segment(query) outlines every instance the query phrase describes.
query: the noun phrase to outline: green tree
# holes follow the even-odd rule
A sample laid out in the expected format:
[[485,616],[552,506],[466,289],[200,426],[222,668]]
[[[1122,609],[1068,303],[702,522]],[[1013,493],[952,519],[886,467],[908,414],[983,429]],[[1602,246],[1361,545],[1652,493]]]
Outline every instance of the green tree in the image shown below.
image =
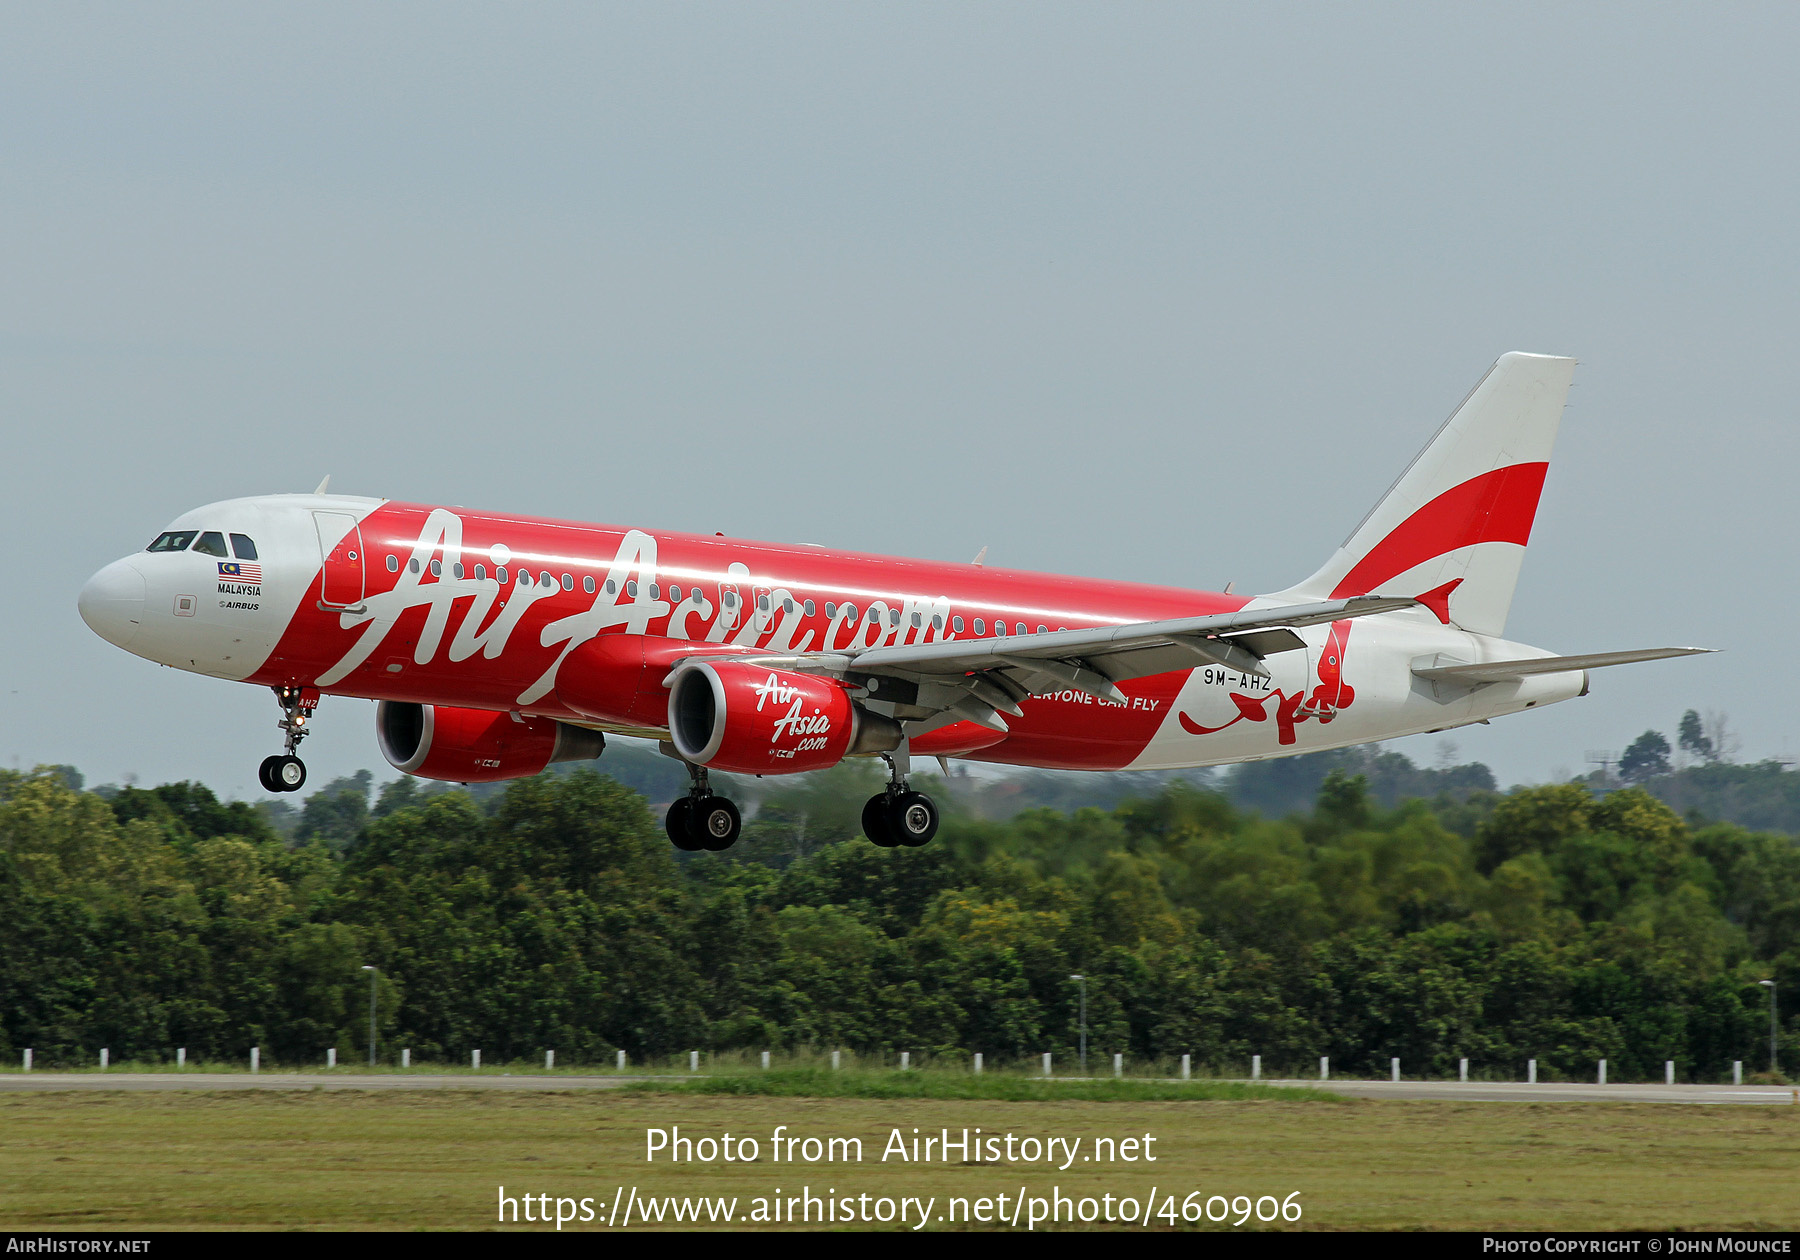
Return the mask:
[[1653,730],[1647,730],[1624,749],[1619,764],[1619,775],[1625,782],[1635,784],[1670,773],[1669,758],[1671,751],[1668,741],[1662,734]]
[[1718,760],[1712,740],[1705,734],[1702,719],[1696,710],[1690,709],[1683,714],[1678,727],[1678,747],[1684,752],[1705,763],[1712,763]]

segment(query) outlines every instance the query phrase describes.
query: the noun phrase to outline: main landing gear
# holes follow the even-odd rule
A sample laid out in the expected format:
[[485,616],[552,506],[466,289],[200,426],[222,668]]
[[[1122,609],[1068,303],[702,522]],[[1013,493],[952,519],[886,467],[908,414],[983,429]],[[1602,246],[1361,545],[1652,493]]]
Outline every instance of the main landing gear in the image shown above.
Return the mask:
[[259,769],[259,779],[265,790],[272,792],[295,792],[305,785],[307,774],[305,765],[295,754],[300,743],[309,732],[307,728],[308,715],[318,706],[318,693],[315,689],[283,686],[272,688],[284,712],[283,720],[277,724],[286,734],[284,754],[265,758]]
[[686,852],[709,851],[719,852],[730,848],[739,838],[742,824],[739,810],[730,799],[712,794],[705,767],[688,763],[691,785],[689,793],[673,802],[668,811],[665,823],[668,836],[676,848]]
[[865,805],[862,816],[863,830],[870,841],[880,847],[922,847],[936,835],[940,821],[938,808],[929,796],[912,790],[908,784],[905,769],[908,759],[902,755],[898,762],[893,756],[882,754],[890,769],[890,781],[885,791],[871,797]]

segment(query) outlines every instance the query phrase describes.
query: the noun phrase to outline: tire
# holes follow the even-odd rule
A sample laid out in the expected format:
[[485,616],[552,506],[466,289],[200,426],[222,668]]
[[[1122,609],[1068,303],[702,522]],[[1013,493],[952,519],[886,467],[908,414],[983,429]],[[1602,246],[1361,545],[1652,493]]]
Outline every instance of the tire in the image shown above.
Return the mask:
[[277,790],[285,792],[297,792],[305,785],[307,774],[304,764],[299,758],[290,755],[273,758],[274,764],[271,770],[271,779],[277,786]]
[[693,824],[693,799],[685,795],[676,799],[670,806],[665,819],[665,828],[671,842],[679,850],[686,852],[700,851],[701,846]]
[[867,838],[878,847],[888,848],[897,847],[889,822],[886,794],[872,796],[865,805],[862,816],[862,827]]
[[935,836],[939,825],[939,812],[931,798],[921,793],[908,791],[899,795],[888,807],[888,824],[897,844],[907,847],[923,847]]
[[713,796],[704,799],[694,813],[695,830],[701,848],[714,852],[721,852],[730,848],[741,835],[741,818],[738,808],[727,798]]
[[280,760],[279,756],[271,756],[264,759],[259,766],[259,781],[264,790],[271,793],[277,793],[284,790],[275,776],[276,763]]

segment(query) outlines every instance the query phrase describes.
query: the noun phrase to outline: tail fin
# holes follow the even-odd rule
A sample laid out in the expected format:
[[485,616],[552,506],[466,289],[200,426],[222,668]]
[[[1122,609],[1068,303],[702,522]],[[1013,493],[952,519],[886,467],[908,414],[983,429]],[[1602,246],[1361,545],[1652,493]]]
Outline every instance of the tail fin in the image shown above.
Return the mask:
[[1372,593],[1438,597],[1429,603],[1445,619],[1468,631],[1497,636],[1503,631],[1575,365],[1573,359],[1512,352],[1502,356],[1323,568],[1283,595],[1329,599]]

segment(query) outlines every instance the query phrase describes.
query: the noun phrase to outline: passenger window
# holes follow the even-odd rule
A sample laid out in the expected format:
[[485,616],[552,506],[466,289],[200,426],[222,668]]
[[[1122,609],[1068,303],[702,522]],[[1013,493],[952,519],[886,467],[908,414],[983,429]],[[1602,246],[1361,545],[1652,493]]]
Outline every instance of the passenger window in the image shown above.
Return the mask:
[[503,565],[496,567],[496,579],[499,584],[504,585],[508,580],[508,569]]
[[432,577],[441,577],[441,561],[435,558],[428,563]]
[[547,588],[553,587],[557,585],[556,581],[549,571],[541,571],[539,576],[540,580],[540,584]]
[[572,591],[574,586],[572,575],[565,572],[562,576],[561,582],[562,588],[566,591]]
[[464,565],[460,562],[453,562],[453,575],[458,580],[462,580],[465,575]]
[[918,611],[911,614],[910,620],[912,627],[916,629],[921,627],[922,621],[921,615]]
[[1040,634],[1047,632],[1047,626],[1040,624],[1037,628],[1036,632]]
[[595,579],[590,575],[584,577],[583,582],[583,588],[585,593],[590,594],[594,594],[596,589]]
[[934,614],[931,619],[932,629],[941,631],[943,624],[943,620],[941,614]]
[[187,530],[183,531],[168,531],[161,534],[147,547],[148,552],[178,552],[187,550],[193,541],[197,531]]
[[485,566],[479,563],[475,567],[474,574],[476,581],[486,581],[486,575]]
[[974,633],[979,636],[986,634],[986,627],[984,618],[976,617],[973,622]]
[[230,537],[234,555],[236,559],[253,561],[259,559],[255,544],[248,536],[233,532]]
[[635,599],[638,594],[638,585],[635,579],[627,580],[626,587],[626,592],[629,597]]
[[815,602],[809,599],[804,602],[803,608],[804,614],[807,618],[815,617],[816,609]]
[[223,535],[216,531],[206,531],[200,535],[193,548],[197,552],[215,557],[224,558],[228,556]]
[[859,611],[857,606],[853,603],[846,603],[844,606],[844,615],[847,622],[854,623],[859,620]]
[[670,600],[679,603],[684,599],[682,587],[673,583],[669,589]]
[[964,628],[964,620],[959,616],[954,616],[952,622],[953,632],[959,634],[963,632]]
[[397,556],[393,554],[389,554],[386,558],[386,567],[389,572],[397,572],[399,568],[399,561]]
[[417,558],[413,557],[408,559],[408,568],[409,572],[415,575],[420,573],[421,567]]
[[827,602],[824,607],[825,615],[829,618],[834,618],[836,615],[836,607],[834,602]]

